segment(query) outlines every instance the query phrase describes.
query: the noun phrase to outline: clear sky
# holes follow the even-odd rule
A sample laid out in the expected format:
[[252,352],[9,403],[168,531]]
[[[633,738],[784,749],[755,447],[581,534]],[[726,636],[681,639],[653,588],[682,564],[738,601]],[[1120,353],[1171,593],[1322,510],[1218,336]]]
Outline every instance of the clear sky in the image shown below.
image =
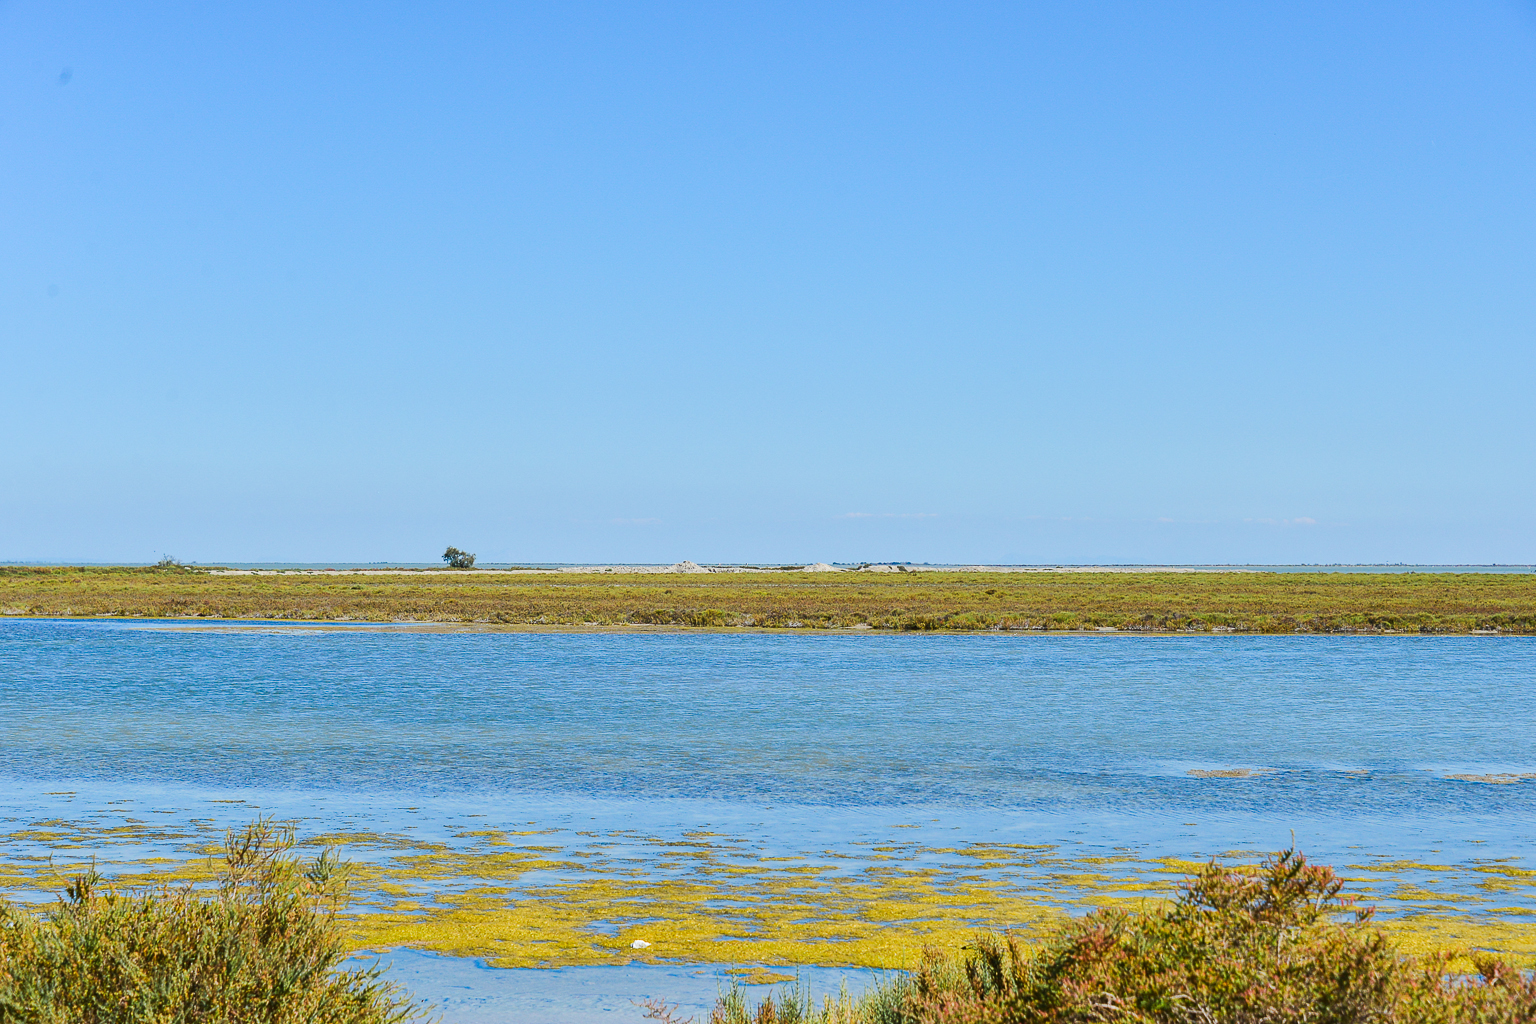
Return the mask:
[[1536,562],[1536,4],[1529,2],[1013,3],[0,3],[0,559],[430,560],[451,543],[497,561],[858,560],[1037,562]]

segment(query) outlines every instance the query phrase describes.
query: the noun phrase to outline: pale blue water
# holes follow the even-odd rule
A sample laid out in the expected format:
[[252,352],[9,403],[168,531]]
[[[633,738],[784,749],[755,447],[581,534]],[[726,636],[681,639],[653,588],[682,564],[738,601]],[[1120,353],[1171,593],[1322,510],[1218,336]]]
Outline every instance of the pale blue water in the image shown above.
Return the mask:
[[[636,1001],[650,997],[662,998],[676,1010],[680,1019],[707,1020],[718,995],[731,984],[731,976],[720,966],[656,964],[648,965],[567,967],[557,970],[495,970],[465,959],[444,957],[412,950],[398,950],[387,955],[391,977],[414,992],[433,991],[434,1003],[449,1024],[498,1024],[528,1021],[559,1021],[563,1024],[595,1024],[617,1020],[638,1021],[643,1018]],[[856,996],[870,987],[884,972],[811,966],[795,972],[803,985],[818,996],[837,995],[843,987]],[[373,961],[360,957],[353,962],[360,967]],[[768,989],[756,989],[750,995],[759,999]]]
[[[427,633],[382,628],[216,628],[123,622],[0,620],[0,815],[17,825],[49,817],[80,819],[121,809],[238,823],[259,810],[302,817],[311,825],[434,831],[474,814],[491,826],[533,821],[566,829],[632,828],[655,836],[720,825],[789,849],[822,849],[918,823],[947,843],[1003,840],[1198,856],[1297,843],[1323,859],[1374,856],[1452,862],[1501,856],[1529,866],[1536,836],[1536,781],[1496,786],[1446,776],[1536,772],[1536,638],[1007,636]],[[1191,770],[1252,769],[1253,778],[1193,778]]]
[[[1322,800],[1338,812],[1495,816],[1536,810],[1536,787],[1447,782],[1444,775],[1536,771],[1536,638],[1125,637],[443,634],[372,630],[170,629],[112,622],[0,621],[0,778],[51,783],[63,780],[435,796],[564,794],[643,801],[697,798],[860,807],[911,804],[1094,812],[1214,809],[1282,814],[1314,811]],[[1188,777],[1189,769],[1275,769],[1263,786]]]

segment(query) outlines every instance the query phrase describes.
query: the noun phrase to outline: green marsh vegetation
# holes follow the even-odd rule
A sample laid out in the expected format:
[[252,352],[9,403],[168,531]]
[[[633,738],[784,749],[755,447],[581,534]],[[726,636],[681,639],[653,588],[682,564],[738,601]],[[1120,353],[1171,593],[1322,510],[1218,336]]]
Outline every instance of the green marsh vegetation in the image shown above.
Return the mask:
[[[958,953],[931,952],[915,974],[889,980],[861,999],[825,998],[819,1007],[798,983],[777,997],[749,1000],[739,985],[720,998],[709,1024],[1065,1024],[1069,1022],[1122,1022],[1128,1024],[1258,1024],[1269,1022],[1444,1024],[1536,1021],[1536,978],[1492,954],[1409,955],[1372,924],[1371,913],[1343,894],[1343,882],[1327,867],[1310,865],[1295,851],[1283,851],[1252,868],[1230,868],[1211,862],[1188,881],[1175,901],[1133,909],[1104,909],[1066,923],[1036,947],[1024,947],[1013,934],[982,934]],[[680,1024],[668,1006],[653,1002],[648,1015],[669,1024]]]
[[203,617],[229,619],[454,623],[496,627],[863,629],[895,631],[1074,631],[1304,633],[1536,633],[1536,574],[1084,573],[892,573],[564,574],[461,573],[215,575],[202,568],[157,566],[140,568],[0,567],[0,614],[39,616]]
[[53,906],[41,912],[0,902],[0,1021],[4,1024],[301,1024],[394,1024],[423,1018],[424,1010],[380,978],[380,969],[341,970],[351,946],[340,913],[348,901],[345,866],[326,850],[306,866],[293,857],[293,831],[262,820],[226,837],[223,862],[210,887],[163,883],[126,891],[105,881],[93,867],[76,876]]

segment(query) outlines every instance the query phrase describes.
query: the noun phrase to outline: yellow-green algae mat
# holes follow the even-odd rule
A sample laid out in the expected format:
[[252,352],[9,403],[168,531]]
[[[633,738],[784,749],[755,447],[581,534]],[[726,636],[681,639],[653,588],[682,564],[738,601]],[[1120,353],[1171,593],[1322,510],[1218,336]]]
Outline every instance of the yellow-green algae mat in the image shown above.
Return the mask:
[[[482,959],[501,968],[666,961],[727,964],[816,965],[906,969],[916,966],[925,947],[958,948],[983,928],[1012,928],[1026,939],[1043,935],[1070,913],[1166,898],[1199,863],[1135,855],[1068,858],[1057,847],[989,844],[936,847],[913,842],[854,844],[849,849],[780,857],[729,836],[695,832],[670,841],[631,833],[562,833],[568,841],[554,842],[553,830],[460,832],[453,845],[359,831],[308,836],[304,847],[339,846],[353,862],[352,934],[360,951],[408,947]],[[1442,865],[1403,861],[1339,865],[1361,903],[1379,906],[1381,924],[1411,950],[1491,948],[1527,963],[1536,962],[1536,872],[1498,861]],[[169,827],[133,821],[112,827],[49,820],[0,836],[0,892],[17,903],[45,903],[74,871],[93,860],[121,886],[208,882],[216,871],[222,833],[206,820]],[[1257,851],[1233,851],[1233,859],[1256,860]],[[163,855],[131,856],[148,848]]]

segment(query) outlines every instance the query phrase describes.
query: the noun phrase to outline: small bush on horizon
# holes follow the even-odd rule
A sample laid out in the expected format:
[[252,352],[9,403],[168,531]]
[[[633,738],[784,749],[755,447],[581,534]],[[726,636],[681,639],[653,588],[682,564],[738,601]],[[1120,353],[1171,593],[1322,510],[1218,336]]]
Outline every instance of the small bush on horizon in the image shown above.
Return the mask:
[[0,901],[0,1024],[378,1024],[398,1024],[424,1018],[424,1009],[410,1001],[396,985],[381,980],[382,968],[339,970],[349,951],[336,913],[346,902],[346,868],[329,848],[306,866],[293,857],[293,830],[264,819],[226,836],[224,863],[216,891],[159,886],[134,894],[118,893],[93,868],[72,880],[54,907],[41,914]]
[[441,557],[444,562],[451,568],[460,569],[472,568],[475,562],[476,555],[461,550],[453,546],[449,546]]

